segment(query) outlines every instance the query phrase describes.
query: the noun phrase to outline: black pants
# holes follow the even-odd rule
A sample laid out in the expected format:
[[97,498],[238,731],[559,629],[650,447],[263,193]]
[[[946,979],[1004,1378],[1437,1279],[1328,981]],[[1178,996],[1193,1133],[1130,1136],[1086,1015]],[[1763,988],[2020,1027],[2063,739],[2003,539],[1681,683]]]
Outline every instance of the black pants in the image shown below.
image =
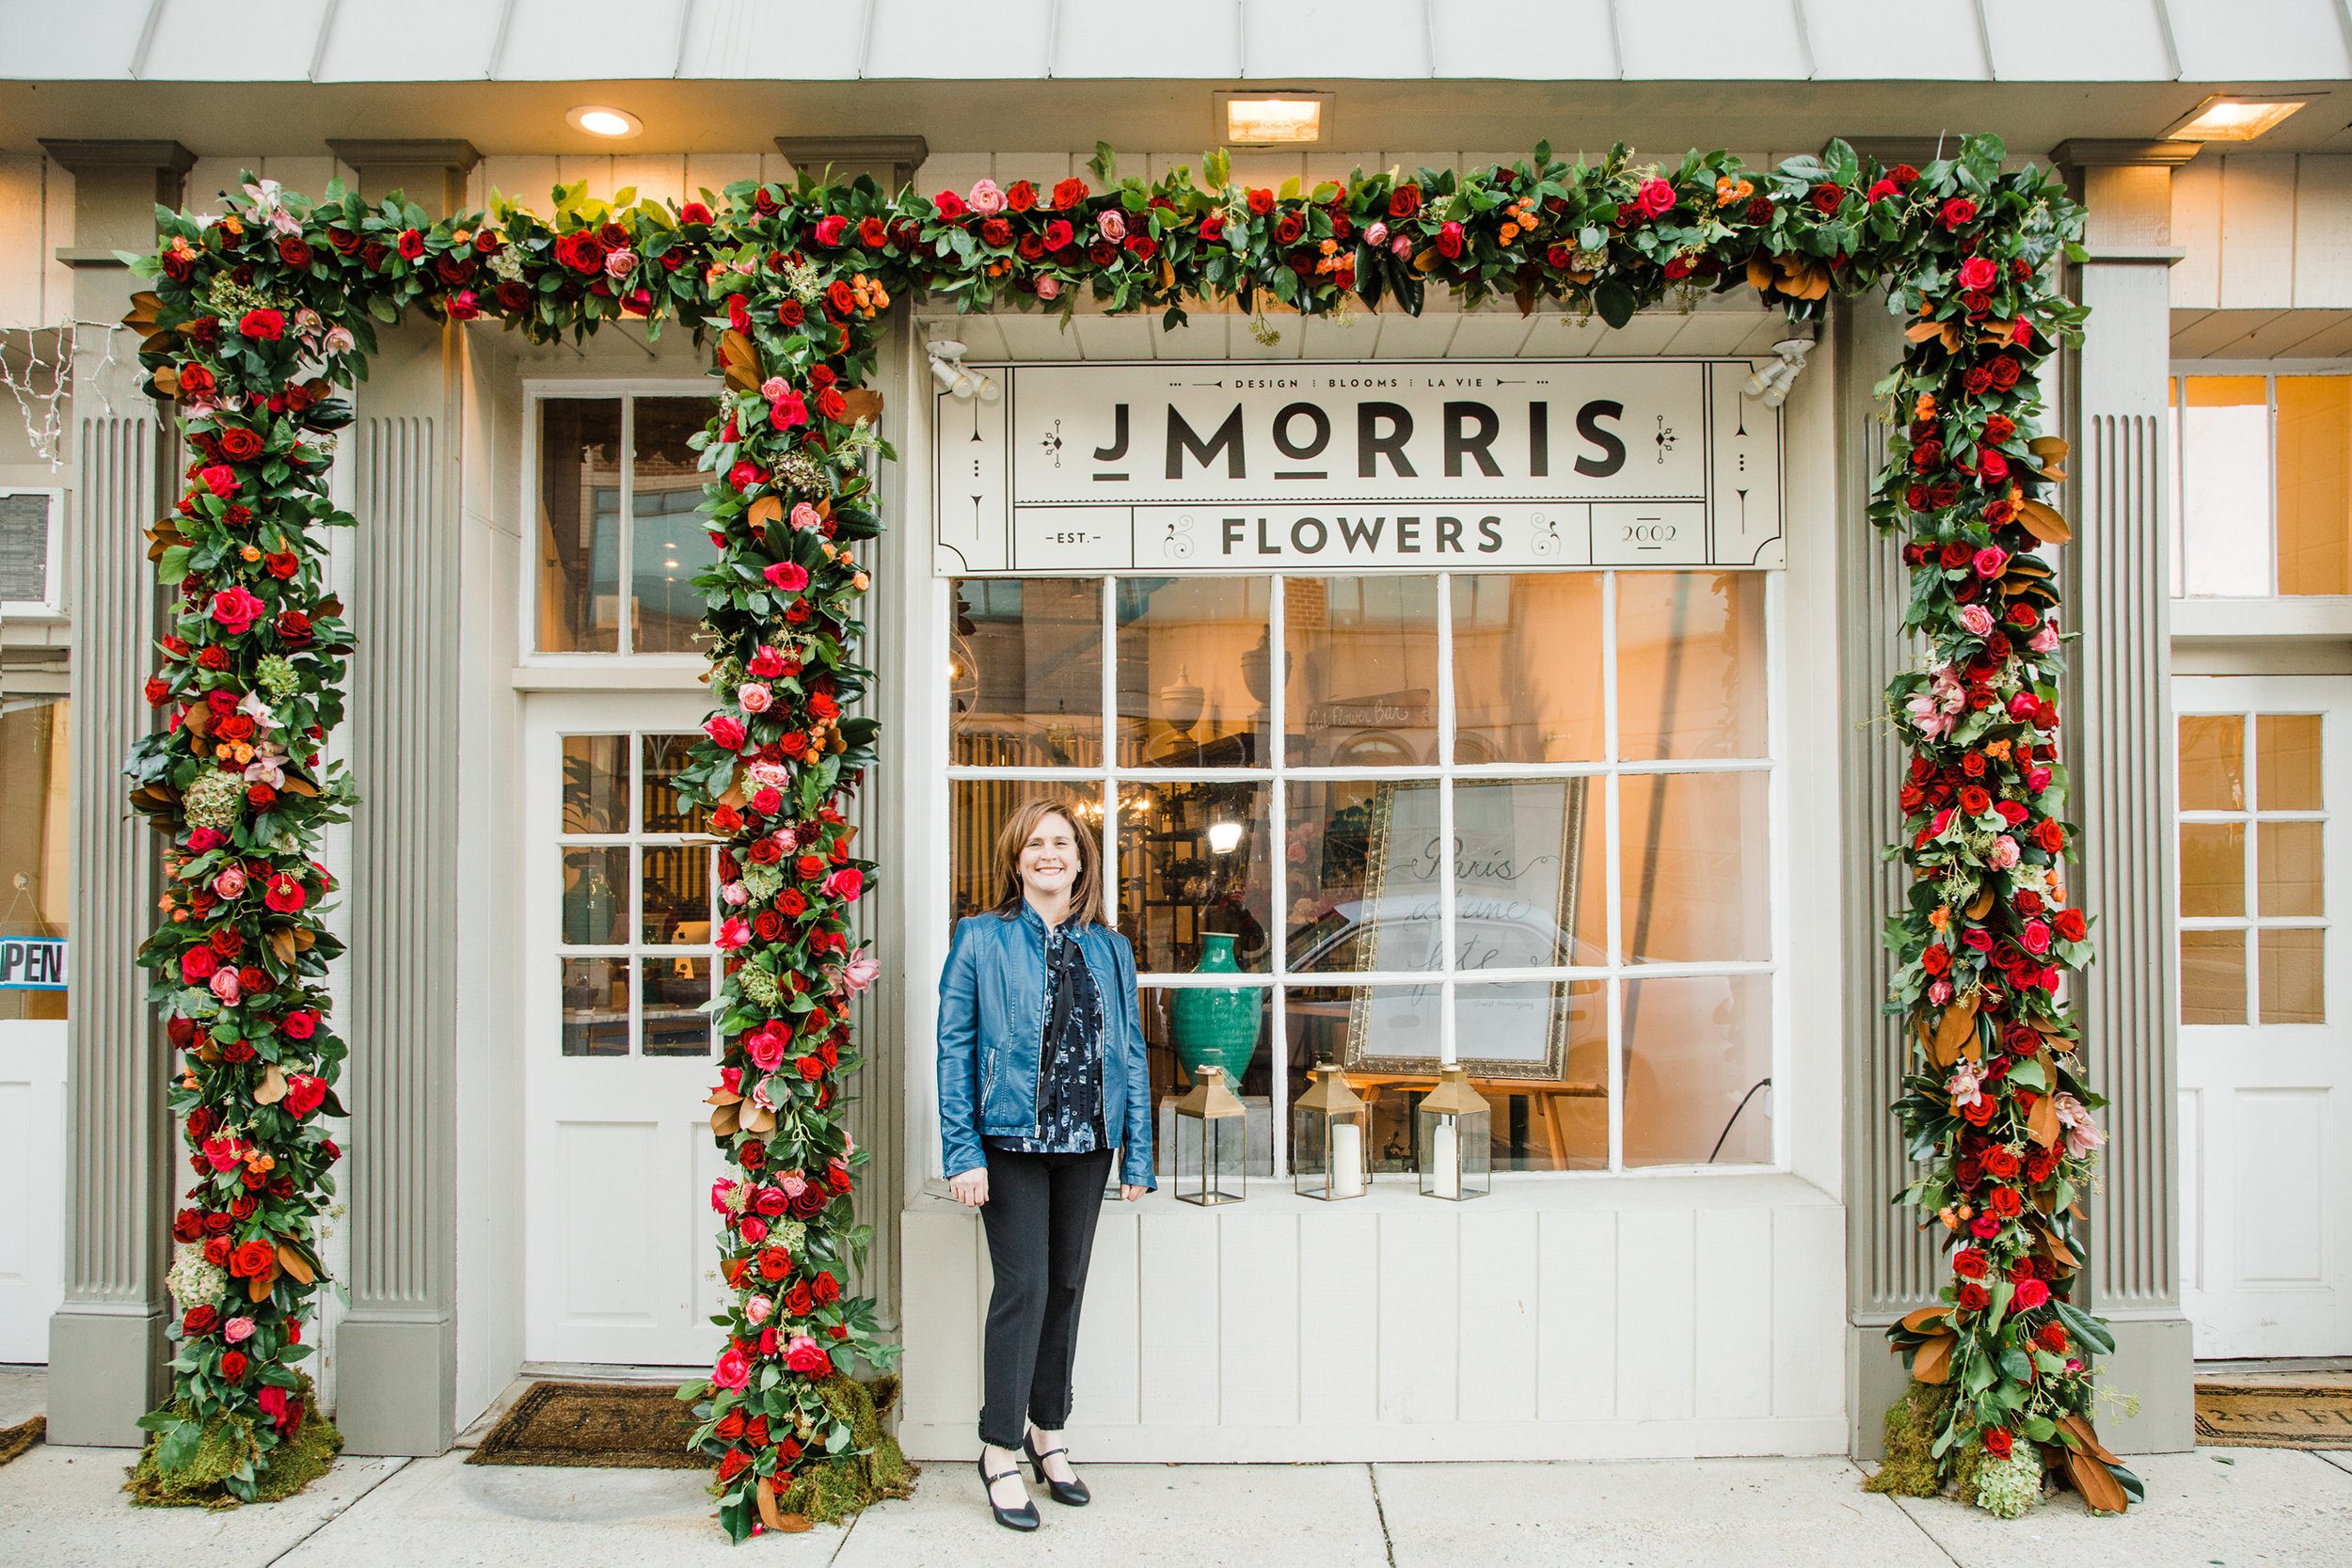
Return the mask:
[[1043,1430],[1059,1430],[1067,1422],[1073,1400],[1073,1363],[1084,1287],[1113,1152],[1107,1148],[1078,1154],[1036,1154],[985,1148],[990,1195],[981,1211],[994,1276],[984,1342],[984,1400],[978,1427],[982,1442],[1019,1451],[1027,1421]]

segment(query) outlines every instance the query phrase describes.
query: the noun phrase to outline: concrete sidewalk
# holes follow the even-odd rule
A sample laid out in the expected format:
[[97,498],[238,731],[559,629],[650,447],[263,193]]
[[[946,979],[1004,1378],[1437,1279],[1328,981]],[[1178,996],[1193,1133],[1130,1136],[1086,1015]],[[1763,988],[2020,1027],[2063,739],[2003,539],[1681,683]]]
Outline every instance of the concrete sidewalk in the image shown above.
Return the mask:
[[2187,1568],[2352,1564],[2352,1455],[2241,1449],[2150,1458],[2140,1465],[2152,1500],[2121,1519],[2092,1517],[2069,1495],[2011,1524],[1947,1500],[1897,1502],[1862,1492],[1862,1469],[1839,1458],[1563,1464],[1089,1466],[1095,1504],[1069,1511],[1041,1500],[1046,1527],[1026,1537],[994,1528],[966,1465],[929,1465],[914,1500],[884,1505],[848,1526],[727,1546],[697,1472],[467,1466],[462,1451],[429,1460],[346,1460],[310,1492],[282,1504],[221,1512],[133,1510],[119,1491],[129,1454],[117,1450],[40,1447],[0,1471],[0,1563],[35,1568],[520,1568],[767,1563],[794,1568],[986,1568],[1001,1565],[1279,1568],[1559,1568],[1568,1564],[1763,1568],[2013,1568],[2022,1561]]

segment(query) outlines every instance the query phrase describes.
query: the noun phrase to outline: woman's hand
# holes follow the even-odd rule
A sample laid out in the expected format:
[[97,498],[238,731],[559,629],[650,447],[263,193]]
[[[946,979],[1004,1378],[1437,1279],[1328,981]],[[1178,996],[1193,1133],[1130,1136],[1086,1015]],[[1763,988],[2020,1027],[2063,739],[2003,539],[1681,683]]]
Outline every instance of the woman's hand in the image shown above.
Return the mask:
[[1120,1195],[1123,1200],[1133,1203],[1141,1199],[1150,1189],[1146,1186],[1122,1183],[1120,1189]]
[[952,1177],[948,1183],[953,1196],[963,1206],[976,1208],[985,1205],[988,1200],[988,1172],[985,1166],[979,1166]]

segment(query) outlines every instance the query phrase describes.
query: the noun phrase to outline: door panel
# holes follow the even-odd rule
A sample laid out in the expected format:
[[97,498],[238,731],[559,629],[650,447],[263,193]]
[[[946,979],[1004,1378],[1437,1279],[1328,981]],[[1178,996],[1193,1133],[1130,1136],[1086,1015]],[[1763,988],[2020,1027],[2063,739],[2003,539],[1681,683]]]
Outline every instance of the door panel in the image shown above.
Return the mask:
[[2352,797],[2352,704],[2340,678],[2266,676],[2183,678],[2174,682],[2179,832],[2182,1253],[2184,1300],[2200,1358],[2310,1357],[2352,1354],[2352,1207],[2338,1189],[2352,1148],[2352,969],[2342,915],[2352,896],[2352,822],[2335,811]]
[[711,940],[715,850],[666,784],[705,705],[697,694],[603,693],[534,697],[526,709],[526,961],[532,966],[524,1028],[526,1114],[526,1359],[683,1367],[707,1361],[718,1346],[712,1271],[717,1226],[707,1196],[718,1168],[703,1101],[716,1075],[707,1014],[716,963]]

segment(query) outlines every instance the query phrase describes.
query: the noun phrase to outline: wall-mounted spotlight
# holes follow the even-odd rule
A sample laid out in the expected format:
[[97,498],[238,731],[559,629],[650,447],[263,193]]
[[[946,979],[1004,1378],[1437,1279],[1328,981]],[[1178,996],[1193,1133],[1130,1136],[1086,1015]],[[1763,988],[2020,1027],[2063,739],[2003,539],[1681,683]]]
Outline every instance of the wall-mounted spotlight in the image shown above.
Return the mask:
[[960,341],[943,339],[930,341],[925,348],[932,372],[944,389],[959,400],[968,402],[977,397],[980,402],[993,404],[1001,399],[1002,389],[993,378],[966,368],[961,362],[966,347]]
[[1812,338],[1792,336],[1775,342],[1772,348],[1777,358],[1755,370],[1742,387],[1743,395],[1776,408],[1783,404],[1805,366],[1807,355],[1815,343]]

